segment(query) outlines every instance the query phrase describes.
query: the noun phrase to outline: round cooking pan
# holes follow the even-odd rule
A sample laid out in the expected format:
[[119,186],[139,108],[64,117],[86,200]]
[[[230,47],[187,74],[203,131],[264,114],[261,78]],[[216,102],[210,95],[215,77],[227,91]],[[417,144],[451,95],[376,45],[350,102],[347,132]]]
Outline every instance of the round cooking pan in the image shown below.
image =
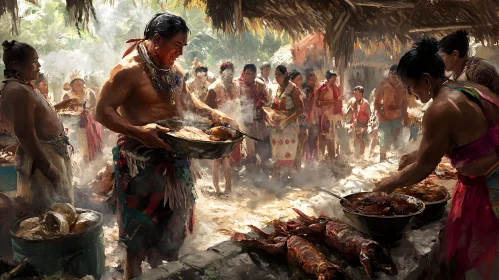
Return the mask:
[[[217,159],[229,155],[239,142],[240,144],[244,137],[241,132],[236,132],[237,137],[233,140],[225,141],[207,141],[188,139],[174,136],[168,133],[158,132],[158,136],[164,141],[169,144],[176,155],[182,157],[204,159]],[[189,121],[177,119],[166,120],[158,121],[157,124],[167,127],[174,131],[178,130],[184,126],[192,126],[204,131],[212,127],[212,125],[207,123],[193,121]]]
[[415,223],[418,226],[422,226],[430,223],[440,219],[443,215],[445,211],[446,206],[451,197],[447,190],[442,190],[447,195],[443,199],[436,201],[430,202],[422,201],[425,205],[424,211],[415,218]]
[[[391,195],[404,199],[417,207],[418,211],[414,213],[403,215],[386,216],[380,215],[367,215],[349,210],[345,205],[347,202],[340,200],[340,204],[343,209],[345,216],[351,220],[356,228],[370,235],[375,239],[384,243],[392,242],[400,238],[402,233],[404,232],[408,225],[415,216],[421,214],[425,208],[425,204],[419,199],[410,196],[394,193]],[[349,201],[354,201],[373,194],[375,192],[360,192],[345,196],[344,198]]]

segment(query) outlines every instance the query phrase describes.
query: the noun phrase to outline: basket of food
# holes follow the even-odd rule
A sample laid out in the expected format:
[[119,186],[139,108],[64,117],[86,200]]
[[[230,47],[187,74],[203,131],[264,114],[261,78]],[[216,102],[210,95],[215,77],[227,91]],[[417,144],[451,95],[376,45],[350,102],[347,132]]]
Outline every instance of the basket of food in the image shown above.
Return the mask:
[[170,119],[157,122],[159,125],[170,128],[168,133],[159,132],[159,137],[164,141],[169,144],[176,155],[183,157],[203,159],[217,159],[229,155],[232,151],[244,138],[243,134],[231,128],[224,126],[214,126],[208,123],[175,119]]
[[341,200],[340,203],[346,216],[352,221],[357,228],[371,235],[372,237],[381,241],[393,241],[400,237],[414,216],[422,213],[425,208],[425,204],[419,199],[409,196],[397,193],[389,194],[381,192],[360,192],[343,197],[347,200]]
[[421,214],[417,216],[418,224],[420,225],[429,223],[439,219],[443,216],[447,203],[450,198],[449,192],[442,186],[426,181],[425,181],[409,187],[397,188],[394,192],[417,198],[422,201],[425,205],[425,210]]

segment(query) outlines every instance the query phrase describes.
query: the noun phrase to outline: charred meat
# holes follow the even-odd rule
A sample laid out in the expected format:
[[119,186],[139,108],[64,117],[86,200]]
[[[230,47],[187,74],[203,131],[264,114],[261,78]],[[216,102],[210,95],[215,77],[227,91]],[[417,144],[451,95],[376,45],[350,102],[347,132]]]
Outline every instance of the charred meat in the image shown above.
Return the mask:
[[299,219],[294,219],[287,222],[288,227],[291,232],[296,234],[303,235],[308,239],[316,242],[321,239],[330,247],[343,255],[348,261],[360,263],[363,267],[367,275],[372,278],[374,277],[374,267],[390,275],[395,275],[399,272],[391,256],[387,250],[375,241],[367,238],[363,234],[347,224],[323,215],[318,218],[308,216],[299,210],[294,208],[292,209],[299,215]]

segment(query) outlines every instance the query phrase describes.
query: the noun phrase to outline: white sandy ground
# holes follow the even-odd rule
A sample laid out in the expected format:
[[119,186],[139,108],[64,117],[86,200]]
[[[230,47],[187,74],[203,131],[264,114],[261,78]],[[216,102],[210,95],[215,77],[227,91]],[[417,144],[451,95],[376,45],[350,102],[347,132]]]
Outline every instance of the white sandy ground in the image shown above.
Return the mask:
[[[263,227],[270,221],[277,218],[286,220],[297,216],[291,208],[295,207],[310,215],[317,215],[322,212],[328,215],[341,218],[343,214],[337,199],[323,192],[318,191],[315,187],[320,187],[334,192],[342,196],[361,191],[371,191],[375,181],[385,177],[397,170],[399,154],[388,154],[389,158],[385,163],[377,163],[378,156],[375,152],[375,158],[358,160],[352,160],[342,166],[319,166],[305,168],[298,174],[294,176],[294,182],[285,187],[274,186],[270,184],[263,188],[256,187],[245,177],[233,183],[233,189],[230,196],[215,197],[209,166],[209,161],[202,162],[203,171],[207,176],[197,182],[196,190],[198,195],[195,218],[196,223],[193,234],[187,237],[181,250],[180,255],[193,253],[199,250],[204,250],[218,243],[229,239],[231,234],[235,231],[247,232],[250,224],[259,227]],[[104,228],[104,240],[107,272],[102,279],[121,279],[125,256],[124,246],[118,242],[118,229],[114,218]],[[111,148],[106,148],[104,158],[90,165],[85,165],[84,169],[78,168],[74,175],[83,184],[92,180],[97,172],[107,161],[111,160]],[[436,183],[446,186],[450,191],[455,181],[441,181]],[[424,233],[415,231],[411,238],[424,238]],[[430,246],[421,245],[420,251],[425,252],[430,250]],[[416,149],[417,143],[404,148],[411,150]],[[145,271],[151,267],[145,262],[143,267]],[[220,187],[225,188],[222,175]]]

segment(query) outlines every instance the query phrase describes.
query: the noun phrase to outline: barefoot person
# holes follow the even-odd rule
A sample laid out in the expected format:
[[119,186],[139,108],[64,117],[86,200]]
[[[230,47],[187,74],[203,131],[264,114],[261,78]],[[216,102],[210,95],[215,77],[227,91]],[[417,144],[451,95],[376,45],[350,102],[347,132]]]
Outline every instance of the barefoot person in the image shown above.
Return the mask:
[[335,138],[337,138],[337,132],[336,127],[337,123],[341,121],[342,117],[342,100],[340,90],[336,83],[337,74],[331,70],[327,70],[325,76],[325,80],[318,86],[317,90],[318,94],[317,103],[319,118],[319,129],[320,133],[319,140],[319,156],[321,160],[325,160],[325,150],[327,146],[328,159],[333,161],[336,157],[336,147]]
[[275,71],[275,77],[279,86],[272,104],[272,108],[276,114],[265,117],[269,125],[272,129],[271,133],[272,159],[274,162],[273,181],[279,178],[281,168],[285,167],[290,169],[294,167],[298,143],[298,118],[303,112],[303,103],[300,97],[300,92],[294,83],[291,82],[287,69],[284,65],[279,65]]
[[353,118],[352,129],[354,138],[354,142],[355,146],[359,148],[358,157],[363,158],[364,156],[366,143],[369,141],[367,132],[370,115],[370,107],[367,99],[364,98],[364,88],[361,86],[356,86],[353,90],[354,96],[349,102],[349,107],[353,112]]
[[117,147],[113,151],[116,164],[115,169],[115,197],[117,205],[117,216],[120,232],[120,238],[125,242],[127,253],[124,279],[136,278],[141,275],[141,263],[147,257],[150,265],[155,268],[165,260],[171,261],[178,259],[178,251],[183,243],[187,230],[192,231],[193,213],[195,194],[189,159],[176,156],[169,146],[158,137],[158,132],[168,132],[167,128],[157,125],[156,121],[183,116],[182,107],[191,110],[198,114],[208,117],[215,123],[224,122],[234,124],[230,118],[210,108],[186,92],[184,87],[182,70],[173,63],[181,55],[186,44],[189,30],[183,19],[170,13],[157,13],[146,26],[143,39],[130,40],[135,43],[125,52],[124,57],[111,72],[110,76],[103,86],[96,108],[96,116],[98,121],[111,130],[120,134]]
[[[215,81],[209,88],[205,101],[206,104],[212,108],[217,109],[236,119],[240,119],[241,108],[240,101],[240,87],[239,82],[234,80],[234,65],[230,62],[224,62],[220,67],[220,78]],[[219,185],[219,175],[220,165],[222,165],[225,179],[225,193],[230,193],[232,185],[232,170],[231,166],[237,166],[241,159],[241,144],[239,143],[231,154],[221,159],[217,159],[213,160],[212,171],[213,176],[212,176],[214,187],[217,193],[220,194],[221,192]]]
[[[426,112],[423,120],[423,138],[419,149],[412,154],[401,157],[400,165],[401,171],[381,181],[375,190],[393,192],[397,187],[410,186],[423,180],[435,170],[444,155],[448,156],[459,174],[442,240],[441,255],[449,270],[440,270],[450,274],[417,278],[419,279],[468,279],[465,275],[467,271],[481,276],[473,279],[499,279],[498,243],[499,231],[499,144],[499,97],[483,86],[477,84],[449,81],[444,76],[445,65],[441,57],[437,54],[438,44],[435,39],[424,39],[401,58],[397,71],[405,87],[424,103],[433,100]],[[438,254],[430,266],[437,268]]]
[[379,121],[378,128],[380,151],[380,161],[386,160],[386,155],[392,144],[395,145],[397,141],[402,128],[404,124],[408,124],[407,105],[407,94],[405,89],[398,79],[397,74],[397,64],[390,66],[388,79],[382,82],[375,93],[374,107]]
[[254,169],[257,162],[257,154],[260,159],[260,166],[263,167],[270,157],[271,154],[269,142],[270,130],[265,126],[264,113],[262,107],[268,104],[270,99],[268,89],[262,80],[256,78],[256,66],[253,64],[246,64],[238,80],[241,87],[241,96],[242,114],[246,129],[253,135],[263,141],[259,142],[249,138],[245,138],[246,152],[246,159],[249,169]]
[[0,99],[2,118],[6,120],[8,131],[17,139],[19,146],[16,155],[16,166],[18,173],[17,195],[23,197],[30,203],[41,208],[49,207],[53,201],[64,201],[73,203],[73,191],[69,142],[64,133],[64,128],[55,111],[42,94],[37,93],[29,82],[38,78],[40,65],[38,61],[38,55],[35,49],[28,44],[14,41],[4,41],[2,45],[4,50],[3,59],[5,66],[4,75],[6,79],[0,85]]

